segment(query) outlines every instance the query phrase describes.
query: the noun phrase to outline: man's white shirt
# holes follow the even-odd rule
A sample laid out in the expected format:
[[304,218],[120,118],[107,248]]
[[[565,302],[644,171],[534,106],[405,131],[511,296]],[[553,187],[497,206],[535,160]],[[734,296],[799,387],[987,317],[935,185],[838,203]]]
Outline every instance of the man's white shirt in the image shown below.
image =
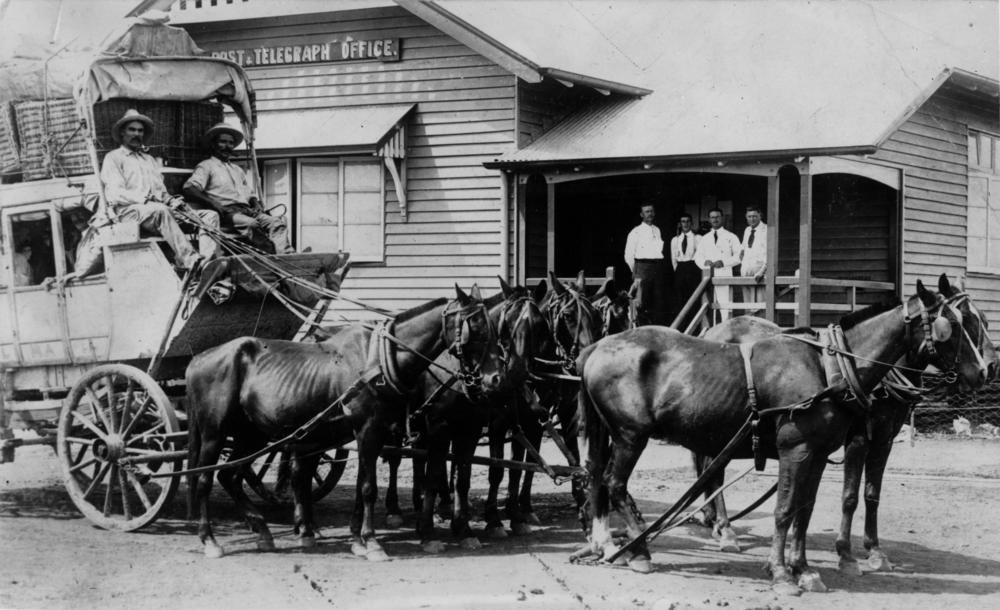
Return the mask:
[[[700,268],[710,268],[709,261],[722,260],[724,267],[713,270],[716,276],[732,276],[734,266],[740,263],[740,257],[741,247],[740,242],[736,235],[724,228],[712,230],[701,237],[699,245],[695,255],[695,260]],[[714,237],[717,232],[718,238]]]
[[754,276],[759,271],[765,268],[767,261],[767,225],[762,222],[758,224],[754,233],[754,242],[752,246],[748,245],[749,240],[752,230],[749,226],[745,229],[741,246],[742,253],[741,270],[741,275],[748,277]]
[[659,228],[652,224],[641,223],[629,232],[626,243],[624,258],[630,269],[634,271],[634,264],[636,259],[663,259],[663,242]]
[[[672,264],[675,270],[679,262],[695,261],[695,252],[702,237],[691,231],[673,237],[671,241],[671,254]],[[683,242],[685,235],[687,239],[686,249],[682,249]]]

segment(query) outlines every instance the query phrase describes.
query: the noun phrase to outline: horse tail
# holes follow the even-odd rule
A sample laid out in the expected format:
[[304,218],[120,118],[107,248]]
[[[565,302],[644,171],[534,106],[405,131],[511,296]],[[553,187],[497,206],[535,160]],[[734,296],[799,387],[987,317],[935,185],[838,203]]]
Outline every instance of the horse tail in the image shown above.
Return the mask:
[[[189,413],[188,422],[188,453],[187,468],[192,469],[197,468],[199,464],[199,457],[201,446],[201,441],[197,423],[198,419]],[[190,521],[199,518],[197,502],[197,486],[198,474],[192,473],[187,475],[187,520]]]
[[602,476],[604,467],[610,456],[611,449],[609,432],[588,389],[585,377],[585,366],[594,346],[588,346],[581,353],[577,361],[577,369],[581,374],[578,396],[577,423],[588,446],[588,457],[593,467],[592,476]]

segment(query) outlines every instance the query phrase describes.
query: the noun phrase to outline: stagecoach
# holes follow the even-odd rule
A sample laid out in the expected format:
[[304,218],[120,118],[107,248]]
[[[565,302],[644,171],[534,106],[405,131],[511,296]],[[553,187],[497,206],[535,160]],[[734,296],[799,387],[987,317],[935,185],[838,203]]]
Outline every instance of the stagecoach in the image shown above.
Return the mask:
[[[84,140],[89,175],[66,175],[56,166],[53,178],[2,185],[0,197],[0,462],[13,461],[17,446],[42,443],[56,448],[72,501],[93,523],[109,529],[133,530],[152,522],[176,491],[184,454],[184,369],[193,355],[238,336],[304,340],[338,292],[348,258],[344,252],[267,255],[226,235],[218,235],[226,255],[207,264],[196,277],[176,268],[161,236],[141,234],[137,226],[106,220],[98,167],[110,146],[109,122],[131,107],[153,115],[160,133],[151,148],[164,160],[164,182],[175,195],[204,153],[196,148],[197,132],[223,117],[224,107],[238,118],[246,135],[248,166],[259,186],[253,142],[255,107],[253,88],[242,68],[230,61],[196,55],[185,32],[164,26],[136,25],[91,64],[74,92],[79,123],[66,140]],[[97,239],[102,257],[82,270],[76,247],[82,239]],[[343,467],[327,465],[318,493],[329,492]],[[67,142],[50,143],[57,166]],[[68,282],[60,281],[73,271],[84,276]],[[57,105],[46,102],[43,113],[54,114]],[[273,497],[258,479],[257,492]],[[269,468],[276,456],[264,457],[263,468]],[[61,118],[49,115],[48,126]]]

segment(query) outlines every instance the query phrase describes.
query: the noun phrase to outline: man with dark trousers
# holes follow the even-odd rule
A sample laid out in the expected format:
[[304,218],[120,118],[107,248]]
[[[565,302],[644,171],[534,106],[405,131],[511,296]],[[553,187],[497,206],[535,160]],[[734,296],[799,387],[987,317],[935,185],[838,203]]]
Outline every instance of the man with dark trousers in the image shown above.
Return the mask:
[[630,231],[627,238],[624,256],[626,262],[632,272],[633,276],[641,285],[641,294],[640,313],[642,323],[665,324],[665,292],[663,284],[664,272],[663,242],[660,230],[653,222],[655,218],[655,209],[653,203],[644,203],[641,207],[640,215],[642,222]]
[[702,272],[695,261],[695,254],[701,237],[694,232],[692,215],[685,213],[680,216],[680,231],[671,241],[671,260],[674,271],[674,293],[679,313],[697,288],[701,280]]

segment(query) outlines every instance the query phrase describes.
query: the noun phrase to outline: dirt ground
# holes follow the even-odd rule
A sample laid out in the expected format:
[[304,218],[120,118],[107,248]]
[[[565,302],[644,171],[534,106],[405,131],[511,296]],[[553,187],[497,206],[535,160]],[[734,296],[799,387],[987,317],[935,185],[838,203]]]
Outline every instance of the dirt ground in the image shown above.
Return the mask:
[[[229,554],[221,559],[204,559],[192,525],[184,520],[183,487],[166,514],[138,534],[98,530],[79,515],[60,483],[59,466],[51,450],[44,447],[21,448],[14,463],[0,466],[0,608],[192,609],[219,606],[249,610],[259,608],[654,608],[658,610],[694,608],[1000,608],[1000,531],[992,517],[1000,504],[1000,440],[919,438],[915,446],[897,443],[887,474],[880,517],[882,543],[897,569],[849,577],[839,574],[833,546],[839,521],[841,469],[831,465],[822,483],[808,541],[810,559],[831,591],[779,598],[772,593],[761,568],[773,527],[771,501],[735,525],[744,549],[741,554],[721,553],[704,528],[688,524],[652,542],[654,572],[644,576],[622,568],[570,564],[567,557],[583,543],[567,488],[536,477],[536,509],[543,523],[532,535],[485,541],[482,550],[464,550],[451,542],[441,555],[424,555],[412,530],[412,513],[400,531],[379,530],[392,561],[371,564],[350,554],[346,523],[351,502],[343,484],[317,507],[324,537],[314,549],[300,550],[291,534],[291,509],[274,507],[267,512],[279,551],[259,554],[250,535],[220,491],[213,499],[216,533]],[[629,486],[647,520],[655,519],[692,481],[687,453],[675,447],[651,444]],[[774,464],[761,475],[751,474],[727,495],[731,509],[743,508],[773,483]],[[474,468],[474,508],[480,515],[487,486],[485,468]],[[854,522],[855,555],[863,559],[861,514]],[[741,472],[747,464],[736,463],[729,472]],[[353,482],[351,466],[342,480]]]

